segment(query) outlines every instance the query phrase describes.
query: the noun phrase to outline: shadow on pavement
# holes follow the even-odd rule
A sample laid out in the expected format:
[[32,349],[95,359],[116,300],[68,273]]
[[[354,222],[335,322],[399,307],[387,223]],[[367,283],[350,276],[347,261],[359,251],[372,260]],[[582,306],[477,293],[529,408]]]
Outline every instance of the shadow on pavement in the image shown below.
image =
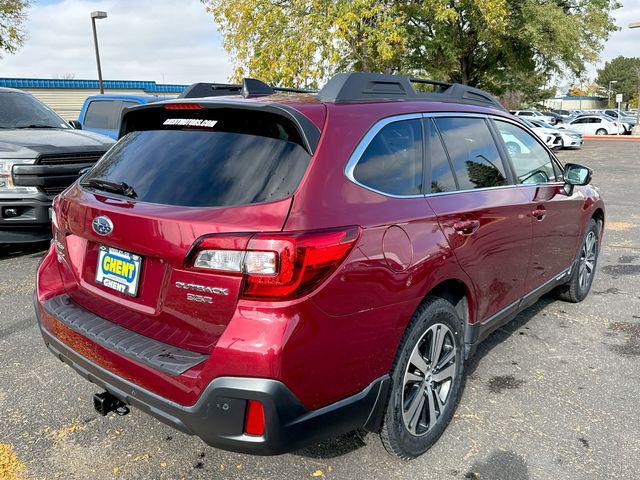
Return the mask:
[[47,249],[49,245],[49,241],[25,244],[4,245],[0,245],[0,259],[5,259],[27,255],[30,255],[36,257],[41,256]]
[[495,451],[483,462],[474,462],[470,470],[465,476],[465,478],[472,478],[498,480],[526,480],[530,479],[527,467],[523,457],[513,452],[507,451]]

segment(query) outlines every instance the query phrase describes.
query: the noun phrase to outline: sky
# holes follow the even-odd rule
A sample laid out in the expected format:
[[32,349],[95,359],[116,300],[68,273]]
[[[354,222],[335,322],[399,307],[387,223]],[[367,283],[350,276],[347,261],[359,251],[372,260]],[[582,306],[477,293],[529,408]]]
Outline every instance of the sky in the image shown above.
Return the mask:
[[108,12],[108,18],[96,21],[102,69],[103,79],[132,80],[152,80],[161,83],[189,84],[199,81],[226,82],[232,71],[232,66],[223,48],[213,19],[199,0],[35,0],[29,11],[25,29],[29,36],[22,48],[13,55],[4,54],[0,62],[0,77],[28,77],[51,78],[72,75],[77,79],[96,79],[97,75],[90,16],[90,11],[101,10]]
[[[227,82],[233,67],[221,44],[221,39],[211,15],[207,13],[199,0],[34,0],[25,27],[29,37],[23,47],[13,55],[5,54],[0,61],[0,77],[25,77],[56,78],[70,76],[77,79],[97,79],[89,12],[96,10],[108,11],[108,18],[97,22],[103,78],[107,79],[130,80],[152,80],[162,83],[188,84],[201,81]],[[592,79],[596,73],[596,69],[606,61],[619,55],[640,56],[640,29],[628,30],[628,23],[640,21],[640,0],[622,0],[623,7],[615,13],[616,23],[623,29],[612,34],[601,55],[601,62],[588,67],[588,76]]]

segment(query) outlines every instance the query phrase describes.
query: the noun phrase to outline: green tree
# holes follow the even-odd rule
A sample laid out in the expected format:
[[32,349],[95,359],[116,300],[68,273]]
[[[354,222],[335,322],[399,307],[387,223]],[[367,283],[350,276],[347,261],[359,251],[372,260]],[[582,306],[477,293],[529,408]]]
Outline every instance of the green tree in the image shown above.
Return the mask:
[[611,13],[620,6],[616,0],[264,0],[202,0],[219,26],[225,47],[236,65],[234,77],[253,76],[281,85],[317,86],[336,71],[357,70],[425,75],[435,78],[460,82],[488,89],[497,94],[525,88],[527,97],[534,97],[554,73],[575,73],[584,70],[584,65],[596,60],[603,43],[616,28]]
[[640,67],[640,58],[636,57],[628,57],[618,56],[610,61],[606,62],[603,68],[597,71],[596,83],[602,87],[606,91],[609,87],[609,82],[616,81],[612,86],[612,90],[613,94],[619,93],[623,94],[624,101],[631,101],[636,102],[639,78],[636,70]]
[[0,0],[0,59],[2,52],[13,53],[22,45],[26,35],[22,29],[23,23],[26,17],[26,11],[30,4],[30,0]]

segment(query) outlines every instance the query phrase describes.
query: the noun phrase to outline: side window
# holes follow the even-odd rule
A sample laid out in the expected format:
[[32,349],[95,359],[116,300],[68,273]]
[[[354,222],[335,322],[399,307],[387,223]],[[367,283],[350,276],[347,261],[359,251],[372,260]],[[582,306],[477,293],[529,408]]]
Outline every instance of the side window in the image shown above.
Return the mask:
[[414,119],[394,122],[387,125],[381,129],[369,144],[357,163],[353,172],[353,176],[358,182],[381,192],[396,195],[413,195],[421,193],[423,168],[422,153],[422,128],[420,119]]
[[524,116],[533,116],[533,113],[528,111],[524,111],[519,113],[521,114],[519,115]]
[[591,123],[601,123],[602,121],[602,119],[597,117],[595,117],[591,119]]
[[435,122],[443,138],[446,150],[451,158],[460,190],[502,186],[507,184],[507,176],[497,148],[494,142],[493,137],[485,120],[480,118],[452,117],[450,118],[436,118]]
[[550,182],[558,181],[558,168],[555,164],[551,156],[547,151],[533,136],[523,129],[511,123],[496,120],[495,123],[500,134],[503,140],[514,167],[518,183],[523,184],[540,184]]
[[90,103],[85,114],[84,127],[89,128],[111,130],[118,128],[118,124],[120,116],[121,108],[119,101],[97,100]]
[[457,187],[449,159],[445,150],[438,132],[431,120],[427,119],[426,124],[428,139],[427,144],[428,148],[426,157],[430,168],[430,192],[433,193],[456,191]]

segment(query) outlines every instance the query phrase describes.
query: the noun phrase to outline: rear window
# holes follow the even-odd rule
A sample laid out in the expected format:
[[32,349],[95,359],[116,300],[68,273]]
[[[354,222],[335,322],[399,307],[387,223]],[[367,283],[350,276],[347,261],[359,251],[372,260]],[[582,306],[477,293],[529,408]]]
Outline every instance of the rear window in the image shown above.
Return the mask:
[[122,106],[120,101],[97,100],[91,102],[88,107],[85,115],[84,124],[84,128],[89,128],[109,130],[114,130],[118,127]]
[[247,113],[243,116],[236,113],[212,112],[205,118],[200,112],[197,119],[191,119],[183,113],[175,112],[171,118],[165,118],[152,129],[128,133],[112,148],[83,180],[99,179],[119,183],[124,182],[134,190],[137,200],[151,203],[195,207],[209,207],[243,205],[280,200],[291,195],[299,184],[310,161],[310,154],[290,135],[292,128],[285,120],[279,121],[275,115],[267,117]]

